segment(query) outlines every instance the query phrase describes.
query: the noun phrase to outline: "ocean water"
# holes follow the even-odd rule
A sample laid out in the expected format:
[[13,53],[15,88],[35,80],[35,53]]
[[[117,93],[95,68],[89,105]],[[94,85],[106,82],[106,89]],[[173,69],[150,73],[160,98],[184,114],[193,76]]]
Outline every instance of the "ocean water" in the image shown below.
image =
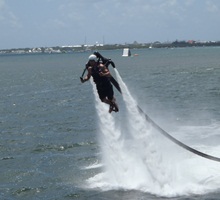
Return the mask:
[[152,49],[132,50],[132,54],[139,55],[126,58],[121,56],[122,50],[106,51],[100,51],[104,56],[112,59],[116,65],[116,69],[110,68],[111,73],[117,78],[122,88],[123,96],[115,89],[115,96],[120,108],[119,113],[108,113],[108,106],[99,101],[92,81],[81,84],[79,78],[82,74],[89,53],[34,55],[0,55],[0,173],[0,199],[8,200],[21,199],[94,199],[137,200],[154,199],[179,199],[219,199],[220,193],[220,163],[200,157],[189,152],[170,141],[152,127],[138,111],[136,105],[140,106],[158,125],[182,142],[198,150],[220,158],[220,106],[219,102],[220,94],[220,48],[178,48],[176,49]]

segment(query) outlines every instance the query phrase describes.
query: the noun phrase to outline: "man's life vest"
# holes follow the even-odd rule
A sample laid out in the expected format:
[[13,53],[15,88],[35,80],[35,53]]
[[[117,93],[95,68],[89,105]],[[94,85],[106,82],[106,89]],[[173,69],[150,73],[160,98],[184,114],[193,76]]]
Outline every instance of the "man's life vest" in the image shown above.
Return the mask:
[[98,66],[94,66],[93,68],[92,66],[91,74],[95,83],[96,83],[97,87],[105,89],[103,88],[107,88],[106,89],[111,87],[111,82],[109,78],[109,77],[104,76],[100,76],[99,73],[101,72],[99,67]]

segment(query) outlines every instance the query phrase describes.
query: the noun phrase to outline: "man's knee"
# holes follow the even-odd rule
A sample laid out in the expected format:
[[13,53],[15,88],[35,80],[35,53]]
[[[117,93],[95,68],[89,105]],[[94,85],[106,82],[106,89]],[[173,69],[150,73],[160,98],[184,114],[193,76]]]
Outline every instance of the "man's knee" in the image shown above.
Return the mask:
[[100,99],[102,103],[103,101],[105,103],[106,102],[106,98],[101,98],[103,99]]

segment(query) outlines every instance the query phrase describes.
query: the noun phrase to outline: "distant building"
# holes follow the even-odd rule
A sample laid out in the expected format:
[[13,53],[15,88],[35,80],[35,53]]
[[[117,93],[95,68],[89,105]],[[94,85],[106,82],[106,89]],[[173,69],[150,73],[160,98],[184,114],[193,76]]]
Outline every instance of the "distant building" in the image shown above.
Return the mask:
[[190,44],[195,44],[197,42],[193,40],[191,40],[186,41]]

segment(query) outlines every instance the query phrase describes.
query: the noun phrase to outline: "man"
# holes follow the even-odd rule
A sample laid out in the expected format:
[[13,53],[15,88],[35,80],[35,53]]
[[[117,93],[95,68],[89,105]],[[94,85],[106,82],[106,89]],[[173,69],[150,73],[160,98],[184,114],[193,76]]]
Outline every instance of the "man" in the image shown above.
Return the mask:
[[118,112],[119,110],[114,97],[113,87],[110,81],[111,74],[110,73],[110,72],[106,66],[98,62],[98,57],[97,59],[96,55],[93,54],[89,56],[89,61],[87,65],[87,70],[88,72],[86,77],[85,78],[81,78],[81,82],[84,83],[84,82],[89,80],[92,75],[94,82],[95,82],[98,94],[101,101],[111,106],[109,108],[109,113],[111,113],[113,111]]

